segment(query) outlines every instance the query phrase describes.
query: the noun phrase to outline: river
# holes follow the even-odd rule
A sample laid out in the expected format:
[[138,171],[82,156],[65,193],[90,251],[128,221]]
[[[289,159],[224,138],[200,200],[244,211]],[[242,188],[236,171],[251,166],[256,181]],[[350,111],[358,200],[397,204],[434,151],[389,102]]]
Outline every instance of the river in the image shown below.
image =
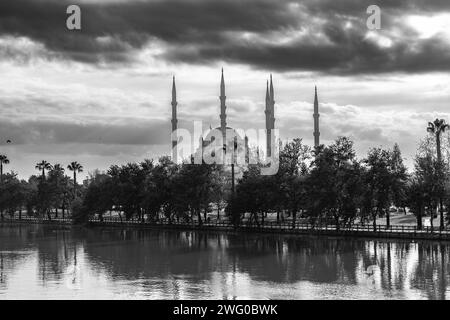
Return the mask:
[[95,228],[91,229],[38,225],[0,225],[0,299],[445,299],[449,298],[450,264],[450,245],[445,243],[421,241],[417,242],[328,238],[263,234],[242,234],[162,230],[126,230],[107,228]]

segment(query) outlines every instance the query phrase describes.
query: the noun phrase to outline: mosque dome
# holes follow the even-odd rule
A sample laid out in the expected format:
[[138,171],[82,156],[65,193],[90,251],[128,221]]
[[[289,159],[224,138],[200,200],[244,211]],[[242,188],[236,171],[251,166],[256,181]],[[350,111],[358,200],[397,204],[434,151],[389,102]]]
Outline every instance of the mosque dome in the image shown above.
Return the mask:
[[[228,155],[228,153],[233,153],[233,149],[235,154],[244,154],[246,146],[245,139],[238,131],[230,127],[226,127],[225,137],[225,141],[223,143],[223,134],[220,126],[210,130],[205,133],[202,139],[202,145],[203,149],[203,153],[207,147],[212,147],[211,144],[214,144],[215,147],[218,147],[220,143],[226,147],[225,151]],[[212,151],[212,156],[214,156],[214,151]]]

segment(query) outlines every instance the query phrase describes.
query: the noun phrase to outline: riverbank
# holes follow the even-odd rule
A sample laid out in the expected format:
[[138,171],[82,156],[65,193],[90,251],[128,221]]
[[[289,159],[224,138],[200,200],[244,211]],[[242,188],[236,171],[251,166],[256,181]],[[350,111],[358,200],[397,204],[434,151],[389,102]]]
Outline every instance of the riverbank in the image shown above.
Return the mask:
[[[401,226],[397,225],[388,227],[382,225],[378,225],[375,231],[372,225],[354,225],[350,227],[345,227],[341,226],[338,230],[335,226],[316,226],[297,223],[294,228],[291,223],[278,223],[270,222],[261,226],[249,225],[245,225],[237,227],[224,222],[203,223],[202,225],[181,223],[166,223],[144,222],[137,220],[122,221],[116,218],[106,218],[101,221],[97,219],[90,219],[86,227],[136,228],[153,229],[173,229],[182,230],[227,232],[246,233],[269,233],[278,234],[301,235],[353,238],[371,238],[394,239],[419,240],[427,240],[450,241],[450,230],[440,230],[436,228],[424,227],[423,230],[419,230],[414,226],[403,225]],[[29,217],[25,217],[21,219],[9,219],[5,218],[1,223],[23,223],[59,225],[69,226],[73,225],[71,219],[38,219]]]

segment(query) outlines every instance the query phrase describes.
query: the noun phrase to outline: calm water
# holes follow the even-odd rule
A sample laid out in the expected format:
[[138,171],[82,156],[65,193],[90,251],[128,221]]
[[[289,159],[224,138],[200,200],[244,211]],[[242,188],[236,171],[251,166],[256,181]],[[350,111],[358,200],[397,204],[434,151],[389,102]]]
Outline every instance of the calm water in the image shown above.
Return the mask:
[[211,233],[141,230],[96,229],[88,230],[32,225],[10,226],[0,225],[0,299],[278,299],[445,299],[450,297],[449,287],[450,273],[449,255],[450,251],[448,244],[432,242],[396,242],[365,240],[322,239],[287,236],[215,234]]

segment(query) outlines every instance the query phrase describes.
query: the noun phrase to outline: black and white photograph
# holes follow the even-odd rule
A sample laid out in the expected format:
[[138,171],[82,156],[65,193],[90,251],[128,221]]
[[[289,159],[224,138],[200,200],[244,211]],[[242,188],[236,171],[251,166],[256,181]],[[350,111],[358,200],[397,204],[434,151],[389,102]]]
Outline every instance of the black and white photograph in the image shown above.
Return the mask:
[[0,0],[0,300],[141,300],[168,303],[157,305],[168,318],[285,318],[286,308],[304,300],[450,300],[450,0]]

